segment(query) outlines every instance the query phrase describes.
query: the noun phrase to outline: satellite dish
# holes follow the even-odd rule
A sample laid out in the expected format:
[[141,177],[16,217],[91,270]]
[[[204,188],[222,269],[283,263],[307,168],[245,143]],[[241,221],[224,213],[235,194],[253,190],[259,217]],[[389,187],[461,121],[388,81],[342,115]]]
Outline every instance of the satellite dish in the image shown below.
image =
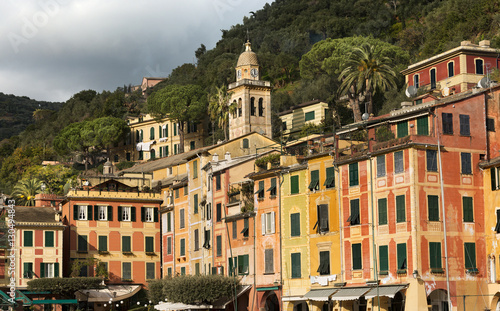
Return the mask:
[[369,115],[366,111],[364,114],[363,112],[362,119],[364,121],[368,120],[369,116]]
[[411,98],[416,96],[417,94],[417,88],[414,86],[410,86],[406,89],[405,93],[408,98]]
[[487,77],[483,77],[478,83],[477,86],[481,88],[488,88],[490,85],[491,81]]
[[443,88],[441,92],[442,96],[448,96],[450,95],[450,91],[449,87],[444,87],[446,88]]

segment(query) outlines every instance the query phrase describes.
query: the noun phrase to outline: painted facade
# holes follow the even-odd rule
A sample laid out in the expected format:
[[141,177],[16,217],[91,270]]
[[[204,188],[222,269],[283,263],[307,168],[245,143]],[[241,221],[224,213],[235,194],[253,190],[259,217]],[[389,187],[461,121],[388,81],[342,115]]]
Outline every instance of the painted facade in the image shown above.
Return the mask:
[[326,118],[328,111],[328,103],[318,100],[307,102],[293,107],[286,111],[281,112],[278,116],[281,119],[282,125],[283,134],[295,134],[301,131],[304,125],[309,124],[320,125],[322,121]]

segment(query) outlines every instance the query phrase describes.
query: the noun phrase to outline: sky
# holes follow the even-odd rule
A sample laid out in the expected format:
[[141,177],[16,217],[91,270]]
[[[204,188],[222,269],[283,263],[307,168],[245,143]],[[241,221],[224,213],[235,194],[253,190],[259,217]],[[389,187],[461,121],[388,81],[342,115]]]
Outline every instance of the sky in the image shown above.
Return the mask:
[[137,1],[123,0],[0,0],[0,92],[45,101],[65,101],[81,90],[92,89],[100,92],[104,90],[114,91],[117,87],[130,84],[140,85],[143,77],[167,77],[174,68],[183,64],[195,62],[194,52],[202,43],[210,50],[221,38],[221,29],[228,29],[233,25],[243,22],[243,17],[250,15],[249,11],[256,11],[273,0],[141,0]]

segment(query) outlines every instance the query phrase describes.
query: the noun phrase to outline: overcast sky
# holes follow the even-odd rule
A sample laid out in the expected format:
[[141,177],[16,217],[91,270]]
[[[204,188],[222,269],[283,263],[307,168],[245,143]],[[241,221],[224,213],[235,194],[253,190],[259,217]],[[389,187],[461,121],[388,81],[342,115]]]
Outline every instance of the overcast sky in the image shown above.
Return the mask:
[[203,42],[210,50],[221,37],[221,29],[228,29],[233,25],[242,22],[244,16],[250,16],[249,12],[261,9],[268,0],[135,0],[0,0],[0,92],[49,101],[66,101],[74,94],[84,89],[105,90],[114,90],[119,86],[131,84],[138,85],[144,76],[168,76],[172,69],[184,63],[194,63],[194,52]]

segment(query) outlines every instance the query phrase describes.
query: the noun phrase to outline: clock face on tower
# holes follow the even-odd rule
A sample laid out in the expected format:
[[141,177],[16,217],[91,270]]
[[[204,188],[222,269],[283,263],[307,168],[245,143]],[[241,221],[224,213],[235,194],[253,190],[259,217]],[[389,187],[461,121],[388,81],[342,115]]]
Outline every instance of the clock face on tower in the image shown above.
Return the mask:
[[256,77],[258,77],[258,70],[254,68],[250,70],[252,71],[250,72],[251,76],[255,78]]

